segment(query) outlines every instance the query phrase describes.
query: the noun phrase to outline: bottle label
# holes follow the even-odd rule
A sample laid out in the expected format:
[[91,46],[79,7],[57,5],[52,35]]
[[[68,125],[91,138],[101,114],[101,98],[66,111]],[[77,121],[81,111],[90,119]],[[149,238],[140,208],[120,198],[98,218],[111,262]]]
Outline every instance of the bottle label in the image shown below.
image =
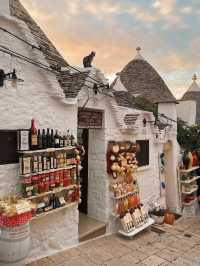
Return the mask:
[[23,158],[23,174],[27,174],[31,173],[31,158],[29,157],[25,157],[27,158]]
[[36,146],[37,144],[37,135],[36,134],[32,134],[31,138],[31,142],[32,146]]
[[57,168],[57,160],[58,159],[54,158],[54,168]]
[[59,144],[59,138],[55,138],[55,144]]
[[20,141],[19,141],[20,143],[19,150],[29,150],[29,135],[28,131],[20,131]]
[[53,169],[54,167],[54,158],[52,156],[50,159],[50,168]]
[[43,157],[43,170],[46,170],[47,164],[46,166],[47,162],[46,157]]

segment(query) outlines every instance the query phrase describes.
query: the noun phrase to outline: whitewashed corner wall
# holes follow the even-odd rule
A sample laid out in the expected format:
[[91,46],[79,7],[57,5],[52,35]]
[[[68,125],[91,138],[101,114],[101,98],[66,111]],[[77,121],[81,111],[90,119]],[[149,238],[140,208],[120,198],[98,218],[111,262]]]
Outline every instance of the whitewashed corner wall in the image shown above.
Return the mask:
[[[31,65],[13,57],[11,61],[10,56],[0,53],[0,68],[8,72],[14,68],[16,69],[18,77],[24,79],[24,83],[19,83],[16,87],[12,87],[9,81],[6,81],[4,87],[0,87],[0,129],[11,129],[30,128],[31,118],[35,118],[38,128],[49,128],[58,129],[61,133],[65,133],[68,129],[76,135],[77,131],[77,105],[68,106],[63,103],[62,90],[57,81],[54,75],[33,65]],[[46,256],[53,253],[78,241],[78,212],[75,207],[71,210],[62,213],[51,214],[51,218],[42,219],[38,221],[31,222],[31,232],[33,243],[33,247],[30,259],[34,260],[36,255],[41,256]],[[19,181],[18,174],[18,163],[11,165],[0,165],[0,196],[8,194],[10,190],[15,190],[16,185]],[[42,54],[36,53],[28,46],[17,40],[13,41],[13,38],[6,34],[1,32],[0,37],[0,42],[7,47],[43,63],[47,64]],[[0,25],[25,39],[25,35],[30,35],[25,25],[19,24],[13,20],[0,18]]]
[[99,100],[94,104],[91,100],[87,105],[88,108],[94,108],[104,110],[104,128],[102,129],[89,130],[89,164],[88,197],[88,215],[92,217],[108,223],[107,232],[115,232],[119,227],[119,222],[110,214],[113,212],[114,202],[110,197],[109,188],[109,177],[107,173],[107,166],[106,157],[107,145],[109,141],[119,141],[130,140],[128,141],[142,140],[146,139],[150,141],[150,162],[148,167],[141,168],[137,173],[140,190],[141,201],[148,206],[152,202],[160,202],[160,184],[159,175],[158,156],[163,150],[163,144],[154,144],[154,137],[150,125],[146,125],[145,130],[141,121],[140,129],[136,135],[134,131],[130,134],[126,134],[121,132],[117,123],[112,107],[110,98],[104,98]]
[[191,101],[187,100],[189,101],[180,101],[178,105],[177,103],[176,109],[177,107],[177,114],[178,118],[179,118],[186,122],[190,125],[194,125],[196,121],[196,103],[195,101]]

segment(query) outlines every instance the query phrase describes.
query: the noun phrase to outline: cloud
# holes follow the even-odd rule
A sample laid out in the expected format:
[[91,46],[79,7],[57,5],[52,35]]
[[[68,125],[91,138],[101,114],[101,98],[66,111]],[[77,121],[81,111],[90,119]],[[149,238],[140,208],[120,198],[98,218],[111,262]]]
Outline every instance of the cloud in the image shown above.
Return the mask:
[[183,7],[180,11],[181,13],[186,14],[191,14],[193,12],[193,8],[190,6],[187,6]]
[[172,13],[174,11],[176,4],[176,0],[156,0],[155,2],[154,0],[153,7],[156,9],[160,12],[160,14],[164,15],[168,15]]
[[[200,65],[199,30],[197,26],[199,22],[199,18],[198,9],[195,1],[191,0],[189,4],[187,0],[144,0],[140,1],[126,0],[64,0],[60,1],[46,0],[21,0],[21,1],[69,63],[75,65],[82,65],[82,58],[92,50],[97,52],[94,62],[94,65],[104,70],[107,75],[112,78],[115,73],[120,71],[135,55],[135,49],[139,44],[142,48],[142,54],[156,69],[164,78],[167,83],[174,91],[178,91],[190,83],[193,72],[198,72]],[[177,79],[182,75],[182,79],[177,83]]]

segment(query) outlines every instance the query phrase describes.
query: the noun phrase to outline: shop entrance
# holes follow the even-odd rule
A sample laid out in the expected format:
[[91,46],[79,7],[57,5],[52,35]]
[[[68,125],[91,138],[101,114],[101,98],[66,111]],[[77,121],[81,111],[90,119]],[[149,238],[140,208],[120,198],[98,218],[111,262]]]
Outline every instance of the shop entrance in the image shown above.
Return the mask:
[[85,109],[79,109],[78,116],[78,132],[77,136],[78,144],[83,145],[85,150],[85,154],[83,158],[81,163],[82,167],[80,174],[81,196],[81,202],[79,206],[79,242],[83,241],[105,234],[106,230],[106,224],[102,222],[101,215],[103,211],[97,211],[102,201],[100,197],[105,198],[103,193],[105,190],[103,187],[103,191],[100,191],[103,185],[101,185],[102,176],[97,174],[101,171],[99,170],[101,158],[98,160],[99,156],[105,158],[105,153],[104,148],[105,142],[104,137],[104,130],[102,127],[102,123],[103,115],[102,111],[83,108]]

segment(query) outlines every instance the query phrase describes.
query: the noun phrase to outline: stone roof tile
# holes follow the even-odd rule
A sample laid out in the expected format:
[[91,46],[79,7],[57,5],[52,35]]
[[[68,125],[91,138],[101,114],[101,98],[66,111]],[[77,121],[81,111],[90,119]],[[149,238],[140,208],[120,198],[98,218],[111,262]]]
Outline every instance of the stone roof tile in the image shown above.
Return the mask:
[[163,80],[153,67],[145,60],[136,58],[129,62],[120,73],[120,79],[125,88],[133,95],[140,95],[146,98],[150,101],[154,103],[167,102],[176,102],[175,98]]

